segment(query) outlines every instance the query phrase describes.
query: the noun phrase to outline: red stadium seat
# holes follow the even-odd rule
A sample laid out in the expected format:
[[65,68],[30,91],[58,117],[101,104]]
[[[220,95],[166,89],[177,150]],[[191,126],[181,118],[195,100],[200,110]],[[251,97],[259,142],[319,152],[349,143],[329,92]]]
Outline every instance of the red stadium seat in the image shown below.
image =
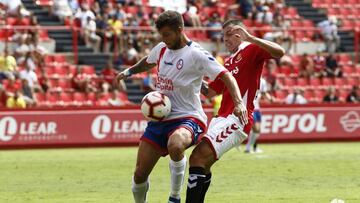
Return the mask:
[[322,85],[325,86],[332,86],[334,83],[332,78],[322,78]]
[[291,78],[285,78],[284,81],[284,85],[290,87],[292,87],[296,85],[296,80]]
[[348,77],[346,78],[347,84],[347,85],[354,86],[359,86],[359,81],[358,77]]
[[96,93],[94,92],[89,92],[89,94],[88,92],[86,96],[88,101],[95,102],[97,99]]
[[48,40],[51,38],[49,38],[47,30],[45,30],[41,29],[40,31],[39,29],[39,35],[40,39],[44,40]]
[[349,93],[349,91],[345,89],[338,89],[338,94],[340,101],[344,102],[346,99],[346,98]]
[[346,84],[346,82],[344,78],[335,78],[334,81],[334,85],[338,87],[344,87]]
[[59,79],[58,81],[58,85],[59,89],[61,89],[63,91],[73,91],[72,87],[71,80],[67,79]]
[[66,66],[58,66],[60,65],[54,67],[54,72],[53,76],[61,78],[63,78],[67,77],[69,73],[68,74],[68,70]]
[[303,87],[307,87],[308,85],[308,79],[306,78],[297,78],[297,85]]
[[73,100],[75,105],[82,105],[86,104],[86,100],[87,101],[85,93],[78,92],[74,92],[73,95]]
[[351,65],[352,63],[350,55],[346,54],[340,54],[336,57],[338,57],[338,61],[340,65]]
[[322,84],[321,83],[319,78],[310,78],[309,85],[313,87],[314,88],[318,87]]
[[287,95],[287,91],[283,90],[277,90],[274,92],[274,96],[278,99],[283,100],[285,99]]
[[307,99],[305,100],[312,101],[313,100],[314,94],[313,90],[305,90],[303,96]]
[[64,55],[60,54],[55,54],[57,55],[53,55],[53,61],[57,63],[66,63],[66,59]]
[[314,27],[314,22],[313,21],[304,19],[303,21],[302,19],[302,26],[305,27]]
[[57,93],[47,93],[46,96],[47,101],[49,102],[49,105],[57,105],[57,104],[59,100],[59,94]]
[[344,65],[343,67],[342,65],[342,71],[344,75],[352,75],[355,71],[353,66]]
[[323,99],[326,93],[326,91],[321,89],[315,89],[314,92],[314,100],[318,102],[324,101],[323,100]]
[[64,105],[71,105],[73,102],[73,97],[72,93],[62,92],[60,94],[60,101],[61,103],[59,104]]
[[90,75],[94,75],[96,74],[94,66],[87,65],[83,65],[81,68],[81,73]]

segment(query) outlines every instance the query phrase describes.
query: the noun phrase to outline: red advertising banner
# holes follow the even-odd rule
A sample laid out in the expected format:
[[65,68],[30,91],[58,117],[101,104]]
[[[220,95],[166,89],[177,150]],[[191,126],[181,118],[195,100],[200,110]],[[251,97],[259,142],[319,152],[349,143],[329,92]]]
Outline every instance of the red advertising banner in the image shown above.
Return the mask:
[[[139,109],[72,109],[50,110],[6,111],[0,112],[0,148],[44,147],[53,146],[95,146],[118,145],[136,145],[147,124]],[[293,107],[271,107],[263,108],[262,123],[261,129],[262,133],[259,141],[266,142],[290,142],[294,141],[339,140],[360,140],[360,106],[353,106]],[[209,117],[211,114],[211,109],[206,110]]]
[[261,134],[260,141],[273,142],[280,141],[278,142],[299,141],[317,141],[321,140],[325,141],[340,140],[360,140],[360,106],[302,106],[292,107],[286,106],[288,107],[263,108],[262,113]]

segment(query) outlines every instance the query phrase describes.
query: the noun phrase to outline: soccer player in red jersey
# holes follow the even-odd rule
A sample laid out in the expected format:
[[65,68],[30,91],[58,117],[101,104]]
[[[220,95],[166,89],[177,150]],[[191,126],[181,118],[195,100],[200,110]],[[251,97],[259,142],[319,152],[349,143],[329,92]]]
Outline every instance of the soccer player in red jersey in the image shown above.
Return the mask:
[[224,66],[229,70],[236,79],[241,92],[243,101],[246,106],[248,114],[248,121],[245,125],[233,114],[234,106],[230,96],[230,92],[225,87],[222,81],[218,80],[213,81],[208,85],[203,83],[201,92],[205,95],[209,97],[219,94],[223,94],[221,106],[218,113],[218,117],[213,118],[209,125],[207,133],[193,151],[190,157],[189,163],[190,163],[187,191],[186,203],[196,203],[203,202],[211,180],[211,173],[210,168],[222,155],[245,140],[251,129],[252,121],[252,114],[254,107],[253,101],[258,91],[262,69],[264,64],[267,59],[283,57],[285,51],[281,46],[275,43],[255,37],[246,31],[239,20],[228,20],[223,25],[223,32],[225,45],[232,54],[225,62]]

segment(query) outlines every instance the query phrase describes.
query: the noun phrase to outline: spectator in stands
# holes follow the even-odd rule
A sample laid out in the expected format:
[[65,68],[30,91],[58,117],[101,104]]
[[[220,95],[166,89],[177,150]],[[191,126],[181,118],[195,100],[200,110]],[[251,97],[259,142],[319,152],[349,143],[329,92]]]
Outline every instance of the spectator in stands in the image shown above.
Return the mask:
[[323,21],[318,24],[318,26],[321,30],[321,32],[323,39],[324,39],[326,44],[326,48],[327,52],[332,53],[336,52],[339,47],[340,43],[340,37],[338,34],[337,20],[335,16],[330,16],[328,19]]
[[27,64],[25,65],[25,70],[20,71],[19,75],[20,79],[24,79],[28,81],[28,85],[36,91],[40,91],[41,89],[40,85],[38,83],[38,78],[36,74],[32,68]]
[[224,61],[223,57],[222,57],[217,53],[219,52],[215,50],[211,52],[213,53],[212,54],[218,62],[222,65],[224,65]]
[[122,50],[123,44],[122,36],[121,36],[124,25],[122,21],[115,16],[117,15],[112,15],[108,21],[107,23],[108,23],[109,28],[107,32],[107,36],[112,42],[116,42],[116,45],[114,43],[114,46],[117,46],[121,50]]
[[342,77],[342,72],[339,66],[338,65],[336,57],[335,58],[334,54],[330,53],[326,58],[326,67],[325,72],[326,70],[326,76],[329,77]]
[[6,107],[6,105],[7,97],[6,92],[2,84],[0,82],[0,108]]
[[201,26],[200,16],[198,14],[198,9],[194,3],[193,2],[189,2],[187,6],[187,12],[185,14],[184,20],[188,22],[186,24],[191,26],[194,27],[201,27],[202,25]]
[[14,96],[14,95],[16,91],[20,91],[21,87],[21,83],[17,80],[16,79],[15,77],[11,77],[7,79],[7,84],[3,84],[5,85],[3,86],[5,91],[6,91],[6,95],[9,97],[10,96]]
[[71,18],[73,15],[72,11],[69,4],[68,0],[54,0],[53,3],[51,12],[55,15],[59,17],[59,19],[61,19],[63,20],[67,18]]
[[248,0],[237,0],[237,2],[240,7],[240,12],[241,16],[245,18],[246,19],[251,18],[252,16],[253,7],[252,2],[254,1]]
[[304,77],[308,77],[308,78],[313,76],[314,72],[314,66],[312,58],[306,53],[304,53],[300,61],[300,76]]
[[114,79],[118,73],[119,72],[115,70],[112,62],[110,60],[107,64],[107,66],[101,71],[101,75],[103,79],[103,83],[105,83],[109,84],[110,88],[113,88],[118,86],[121,92],[126,91],[126,86],[124,81],[122,80],[117,86],[115,83]]
[[260,24],[271,24],[273,21],[273,13],[271,12],[269,7],[267,6],[263,6],[261,11],[256,14],[256,22]]
[[92,47],[96,53],[100,51],[101,40],[100,36],[96,34],[96,22],[89,16],[88,15],[86,24],[83,26],[84,32],[84,37],[85,43],[87,47]]
[[30,39],[25,35],[24,35],[19,38],[20,39],[19,43],[15,49],[15,51],[14,55],[17,60],[18,65],[19,64],[22,64],[25,60],[27,55],[31,50],[29,44],[30,46]]
[[360,101],[360,95],[358,94],[359,90],[359,86],[354,85],[349,93],[346,98],[346,102],[349,103],[359,103]]
[[1,6],[5,8],[7,16],[13,16],[15,17],[20,16],[29,16],[30,14],[30,12],[23,7],[21,0],[1,0],[0,2]]
[[285,103],[288,104],[306,104],[307,102],[306,98],[303,95],[303,90],[301,89],[294,89],[293,92],[288,95],[285,99]]
[[323,99],[323,102],[328,103],[337,103],[339,100],[338,96],[336,94],[336,90],[333,86],[329,86],[331,87],[328,87],[327,92]]
[[37,34],[33,39],[33,43],[34,44],[30,45],[30,49],[32,52],[32,57],[35,63],[38,67],[44,66],[45,64],[45,63],[44,59],[48,52],[46,48],[42,45],[39,42],[39,37]]
[[50,83],[49,78],[45,70],[45,67],[41,67],[40,70],[40,74],[38,78],[38,82],[41,88],[40,92],[45,92],[45,93],[49,90],[50,86]]
[[18,91],[15,91],[14,95],[8,97],[6,103],[6,107],[9,108],[26,108],[26,103],[21,93],[17,90]]
[[127,49],[125,61],[125,64],[129,65],[133,65],[134,64],[139,60],[140,60],[140,57],[138,52],[133,45],[134,45],[134,40],[132,39],[130,39],[128,40]]
[[124,106],[125,104],[119,97],[119,91],[115,89],[114,89],[111,94],[111,96],[107,101],[110,106],[116,106],[116,107],[120,106]]
[[293,43],[293,39],[288,30],[290,26],[290,25],[289,21],[285,21],[283,16],[281,15],[277,15],[276,17],[275,15],[272,25],[272,31],[264,34],[264,39],[271,41],[273,41],[285,47],[286,53],[287,51],[288,54],[291,49]]
[[319,77],[321,77],[326,76],[326,72],[325,70],[326,64],[326,60],[324,56],[322,55],[321,51],[317,51],[315,56],[313,56],[314,71],[314,76]]
[[89,93],[90,92],[96,92],[97,90],[96,85],[96,81],[94,80],[92,80],[92,76],[85,74],[81,72],[81,68],[79,65],[76,70],[75,76],[72,78],[73,88],[77,90],[77,91]]
[[81,24],[81,27],[84,28],[88,21],[88,17],[91,17],[89,18],[95,20],[95,15],[90,9],[88,4],[82,4],[80,8],[80,10],[79,8],[75,14],[75,18],[79,20],[80,20]]
[[276,59],[269,59],[265,65],[264,77],[267,82],[270,86],[270,91],[274,91],[279,89],[280,88],[280,84],[279,86],[276,73],[277,65],[277,64],[275,60]]
[[210,30],[209,33],[210,39],[214,42],[216,43],[216,51],[219,52],[220,50],[220,46],[222,38],[222,34],[220,30],[221,30],[222,26],[222,24],[220,20],[220,17],[218,13],[214,12],[210,17],[209,22],[207,25],[207,27],[214,29],[219,29],[219,31]]
[[16,59],[11,55],[9,55],[8,51],[8,47],[6,46],[3,53],[0,57],[0,82],[2,79],[6,79],[11,77],[15,77],[16,72],[17,70],[17,66]]
[[75,14],[78,10],[80,8],[78,0],[68,0],[69,6],[71,9],[73,14],[74,13]]
[[33,88],[29,86],[28,80],[24,79],[21,80],[22,84],[22,91],[23,99],[25,100],[26,104],[26,106],[34,106],[36,103],[34,96],[33,97],[34,93]]
[[148,70],[146,73],[146,75],[143,80],[142,86],[142,90],[145,92],[148,92],[156,90],[153,79],[151,72],[151,70]]

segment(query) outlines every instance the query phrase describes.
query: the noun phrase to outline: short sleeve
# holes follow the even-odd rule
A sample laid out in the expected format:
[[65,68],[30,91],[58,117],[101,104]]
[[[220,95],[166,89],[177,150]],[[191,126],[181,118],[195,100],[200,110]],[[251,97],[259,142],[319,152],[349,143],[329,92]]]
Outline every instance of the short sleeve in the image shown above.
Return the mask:
[[209,83],[209,88],[210,88],[216,92],[217,94],[221,94],[223,91],[225,87],[225,85],[222,80],[218,79],[216,79],[216,80]]
[[150,64],[156,64],[158,60],[160,53],[161,49],[166,46],[166,44],[162,42],[161,42],[155,46],[150,52],[147,58],[146,62]]
[[215,80],[217,77],[226,72],[228,72],[228,70],[224,67],[210,54],[205,50],[203,48],[199,47],[199,50],[195,50],[194,53],[194,59],[197,63],[200,72],[209,77],[211,80]]
[[257,60],[260,61],[261,61],[261,63],[265,60],[271,59],[273,58],[270,53],[265,50],[262,48],[254,44],[252,44],[255,54],[256,53],[255,55]]

